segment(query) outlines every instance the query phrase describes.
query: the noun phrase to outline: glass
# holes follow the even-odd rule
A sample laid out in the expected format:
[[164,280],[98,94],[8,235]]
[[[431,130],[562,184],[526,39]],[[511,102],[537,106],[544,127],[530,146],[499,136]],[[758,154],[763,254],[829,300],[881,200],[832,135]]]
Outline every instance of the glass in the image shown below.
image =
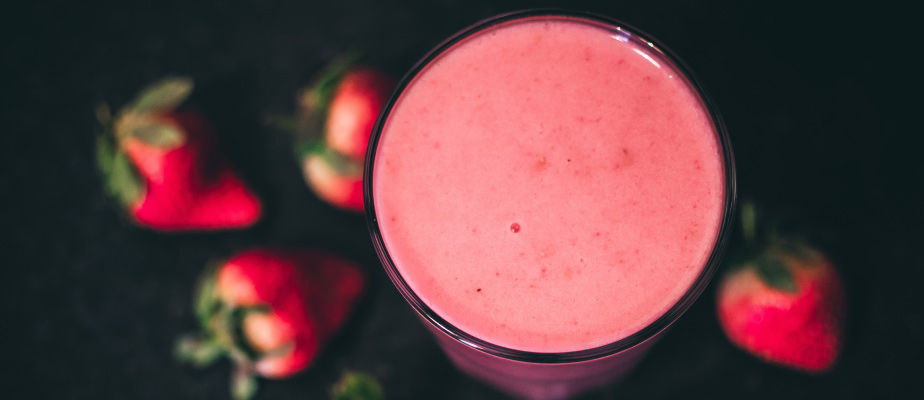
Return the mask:
[[[734,161],[728,137],[720,116],[687,66],[667,48],[638,30],[616,20],[587,13],[543,9],[521,11],[497,16],[473,25],[446,40],[420,60],[402,80],[381,112],[372,136],[366,158],[364,188],[367,221],[374,245],[386,271],[396,287],[422,319],[454,364],[463,371],[515,396],[532,399],[560,399],[617,380],[628,372],[676,319],[686,311],[705,288],[716,270],[723,253],[733,218],[736,194]],[[455,326],[429,307],[408,284],[399,271],[383,239],[379,219],[377,215],[373,179],[379,142],[391,112],[403,93],[433,61],[474,35],[514,23],[533,20],[575,21],[605,28],[621,40],[649,47],[657,59],[650,61],[665,63],[681,74],[707,111],[716,137],[724,168],[724,207],[716,238],[707,262],[696,279],[677,302],[653,322],[631,335],[604,345],[582,350],[550,353],[517,350],[483,340]]]

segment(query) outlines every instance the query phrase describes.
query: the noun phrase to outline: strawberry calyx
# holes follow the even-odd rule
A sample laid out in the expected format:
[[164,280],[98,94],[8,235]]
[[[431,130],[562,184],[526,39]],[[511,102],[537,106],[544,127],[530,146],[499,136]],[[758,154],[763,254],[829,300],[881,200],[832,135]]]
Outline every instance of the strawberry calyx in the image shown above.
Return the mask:
[[294,118],[278,117],[272,118],[271,122],[279,128],[292,133],[294,137],[296,155],[300,160],[308,156],[313,148],[320,147],[326,147],[324,131],[329,107],[335,92],[342,78],[356,63],[360,57],[360,52],[353,52],[346,55],[336,58],[320,71],[308,86],[300,91],[298,95],[298,108]]
[[306,183],[318,198],[344,211],[360,213],[364,210],[362,187],[362,172],[368,144],[377,118],[395,84],[392,78],[373,67],[357,64],[360,54],[355,52],[334,60],[318,73],[312,83],[297,93],[297,110],[294,116],[270,116],[266,121],[275,128],[292,133],[294,155],[301,166]]
[[183,103],[191,94],[193,87],[193,81],[187,77],[167,77],[149,86],[141,91],[134,100],[120,110],[118,117],[111,121],[112,131],[118,141],[123,141],[132,138],[165,151],[181,146],[186,140],[185,133],[173,124],[162,122],[159,116],[173,111]]
[[788,293],[795,293],[797,290],[791,271],[786,266],[785,260],[776,255],[764,253],[758,256],[753,263],[753,267],[763,282],[769,286]]
[[309,366],[320,351],[323,343],[342,327],[351,309],[362,294],[365,284],[364,276],[358,266],[339,256],[321,251],[264,247],[245,249],[219,263],[212,263],[200,277],[193,305],[201,330],[199,335],[181,337],[175,347],[175,358],[201,367],[224,354],[235,364],[230,389],[237,399],[247,399],[256,392],[257,378],[284,379],[302,371]]
[[146,185],[137,168],[130,159],[125,149],[127,141],[137,141],[164,152],[174,149],[183,145],[186,139],[185,133],[175,125],[164,121],[160,116],[174,110],[187,99],[193,88],[193,80],[183,77],[168,77],[151,85],[140,92],[138,96],[114,116],[106,103],[97,107],[96,116],[101,128],[97,134],[96,147],[96,156],[97,166],[105,181],[106,192],[117,200],[125,207],[131,207],[144,197]]
[[324,133],[328,111],[335,92],[344,75],[354,66],[360,57],[360,52],[353,52],[335,59],[326,66],[312,79],[312,83],[300,90],[297,96],[298,106],[295,115],[269,115],[266,119],[266,123],[282,131],[292,134],[294,139],[294,154],[298,160],[303,160],[311,155],[324,153],[327,146]]
[[97,114],[102,126],[96,137],[96,164],[104,180],[104,188],[109,195],[118,200],[123,207],[129,207],[142,197],[145,188],[136,167],[132,164],[123,148],[116,143],[111,124],[111,119],[108,106],[104,104],[98,107]]
[[272,315],[272,309],[267,305],[232,305],[221,299],[216,291],[218,264],[211,264],[200,279],[195,304],[195,313],[203,332],[180,337],[175,346],[175,356],[181,361],[187,362],[196,367],[206,367],[225,354],[232,359],[235,365],[231,381],[231,393],[235,399],[244,400],[252,398],[257,389],[257,373],[256,364],[262,360],[287,354],[292,351],[294,344],[290,341],[277,344],[271,348],[266,348],[254,340],[248,333],[246,321],[253,316]]
[[168,111],[175,109],[186,100],[192,91],[194,84],[192,79],[187,77],[167,77],[150,85],[141,91],[136,97],[123,111],[129,110],[137,114],[143,114],[156,113]]

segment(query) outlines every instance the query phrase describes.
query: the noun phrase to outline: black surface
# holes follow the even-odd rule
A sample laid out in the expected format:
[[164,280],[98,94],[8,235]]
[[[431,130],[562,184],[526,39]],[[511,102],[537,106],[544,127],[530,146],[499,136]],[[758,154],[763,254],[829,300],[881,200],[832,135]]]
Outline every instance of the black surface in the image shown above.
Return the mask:
[[[189,304],[193,283],[207,261],[257,243],[325,248],[346,254],[368,269],[373,287],[348,326],[306,373],[285,381],[263,382],[258,399],[322,399],[342,369],[358,369],[377,375],[392,399],[501,399],[505,396],[455,371],[388,281],[375,256],[362,217],[341,213],[317,200],[304,185],[285,136],[260,124],[265,113],[292,112],[294,92],[324,61],[351,48],[364,48],[373,62],[398,77],[435,44],[461,28],[499,12],[548,4],[597,12],[623,20],[665,42],[694,69],[725,117],[736,155],[741,193],[801,214],[844,273],[850,303],[847,339],[840,364],[828,375],[810,376],[764,364],[728,344],[714,319],[714,283],[625,382],[586,395],[583,399],[671,399],[693,395],[717,398],[899,398],[919,396],[924,320],[919,294],[922,275],[920,257],[924,170],[920,162],[920,126],[907,122],[921,111],[913,55],[918,51],[910,11],[884,2],[854,4],[842,2],[751,5],[736,1],[585,2],[445,1],[285,1],[29,2],[0,5],[2,52],[0,160],[4,177],[2,195],[4,350],[3,398],[128,399],[228,399],[228,362],[198,371],[171,359],[173,339],[196,328]],[[235,165],[257,187],[269,207],[265,219],[251,231],[166,236],[136,228],[121,221],[102,192],[93,164],[94,105],[103,100],[122,105],[142,86],[166,74],[188,74],[200,83],[193,101],[213,120]]]

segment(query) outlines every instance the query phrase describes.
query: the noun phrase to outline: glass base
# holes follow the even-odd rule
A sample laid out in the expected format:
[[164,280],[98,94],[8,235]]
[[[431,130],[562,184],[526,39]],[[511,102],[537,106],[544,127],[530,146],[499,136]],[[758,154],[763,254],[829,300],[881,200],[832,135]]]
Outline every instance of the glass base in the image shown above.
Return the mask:
[[540,363],[517,361],[492,355],[469,346],[453,338],[425,321],[426,325],[454,365],[463,372],[517,398],[528,400],[555,400],[566,399],[589,390],[617,382],[629,373],[641,360],[650,348],[664,333],[666,329],[633,347],[605,357],[572,363]]

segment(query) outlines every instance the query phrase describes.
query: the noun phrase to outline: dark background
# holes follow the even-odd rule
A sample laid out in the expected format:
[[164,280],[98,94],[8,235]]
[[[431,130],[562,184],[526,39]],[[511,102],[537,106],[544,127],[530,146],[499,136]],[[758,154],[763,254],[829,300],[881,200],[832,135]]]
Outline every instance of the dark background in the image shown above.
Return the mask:
[[[693,68],[724,116],[736,154],[740,193],[800,216],[796,223],[815,233],[816,241],[839,263],[848,291],[847,340],[838,366],[825,376],[809,376],[765,364],[728,344],[714,318],[714,282],[626,381],[586,395],[585,399],[671,399],[692,395],[719,398],[902,398],[919,396],[924,328],[920,257],[924,170],[920,162],[920,126],[908,122],[922,111],[914,86],[921,67],[912,61],[921,48],[912,35],[911,11],[883,2],[797,2],[682,1],[540,2],[514,1],[131,1],[6,2],[0,8],[2,72],[0,152],[3,291],[3,363],[12,370],[1,377],[3,398],[82,399],[228,399],[228,361],[198,371],[171,358],[173,339],[197,328],[189,303],[195,279],[208,261],[257,243],[329,249],[351,257],[368,270],[373,286],[349,324],[308,371],[289,380],[264,382],[258,399],[322,399],[343,369],[358,369],[377,376],[392,399],[501,399],[505,396],[455,371],[385,276],[370,243],[362,216],[342,213],[320,202],[304,185],[286,136],[261,124],[265,114],[293,112],[295,90],[329,59],[352,48],[364,48],[369,61],[400,77],[416,60],[445,37],[487,16],[524,7],[557,6],[597,12],[623,20],[665,42]],[[234,164],[264,197],[268,213],[258,226],[246,231],[177,235],[157,234],[123,222],[104,195],[93,162],[94,106],[103,101],[123,105],[143,86],[167,74],[186,74],[198,80],[192,102],[212,119]]]

